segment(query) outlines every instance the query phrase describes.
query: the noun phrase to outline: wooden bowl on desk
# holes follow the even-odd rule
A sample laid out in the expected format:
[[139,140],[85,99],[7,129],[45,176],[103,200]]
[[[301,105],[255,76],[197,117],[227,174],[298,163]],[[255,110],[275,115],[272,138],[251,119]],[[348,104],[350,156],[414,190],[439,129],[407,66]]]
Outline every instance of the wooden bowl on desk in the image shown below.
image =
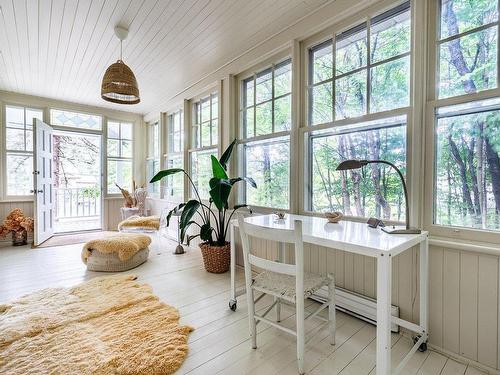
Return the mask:
[[325,218],[327,218],[328,222],[333,223],[337,223],[342,219],[343,215],[341,212],[328,212],[324,214]]

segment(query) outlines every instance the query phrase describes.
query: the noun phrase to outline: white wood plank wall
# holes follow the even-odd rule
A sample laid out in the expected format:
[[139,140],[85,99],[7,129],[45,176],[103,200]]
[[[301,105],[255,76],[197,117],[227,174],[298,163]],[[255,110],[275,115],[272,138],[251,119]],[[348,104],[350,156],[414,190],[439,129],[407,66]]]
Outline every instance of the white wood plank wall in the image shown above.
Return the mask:
[[[429,270],[430,284],[429,304],[430,344],[447,352],[452,353],[494,369],[500,369],[500,300],[499,257],[452,249],[430,246]],[[335,250],[331,251],[319,246],[305,245],[305,264],[308,271],[323,274],[334,271],[339,286],[376,299],[376,264],[373,258],[355,255]],[[417,322],[419,317],[418,247],[393,258],[393,283],[392,304],[399,306],[402,318]],[[271,259],[277,259],[277,243],[266,241],[253,240],[252,247],[256,253]],[[241,251],[237,250],[237,263],[242,264]],[[237,243],[240,250],[238,231],[236,231]],[[293,258],[287,253],[288,260]]]

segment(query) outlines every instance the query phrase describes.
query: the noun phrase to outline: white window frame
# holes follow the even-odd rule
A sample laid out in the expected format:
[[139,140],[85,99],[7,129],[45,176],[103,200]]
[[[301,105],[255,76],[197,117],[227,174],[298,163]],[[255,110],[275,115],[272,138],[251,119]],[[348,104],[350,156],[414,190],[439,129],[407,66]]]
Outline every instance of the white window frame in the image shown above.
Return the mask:
[[[134,157],[136,144],[134,137],[135,132],[134,127],[135,123],[132,121],[123,120],[108,118],[105,122],[105,152],[104,156],[105,162],[105,197],[117,197],[121,195],[120,193],[114,193],[109,191],[108,180],[109,176],[108,171],[108,162],[111,160],[120,160],[131,161],[132,175],[132,181],[129,182],[132,184],[134,177],[135,163],[135,159]],[[125,157],[121,156],[121,140],[129,140],[127,139],[121,138],[121,123],[131,124],[132,130],[131,140],[130,140],[132,144],[131,157]],[[108,140],[119,140],[119,156],[108,156]],[[108,133],[109,127],[109,123],[120,123],[119,130],[119,139],[110,137]],[[130,192],[131,194],[134,192]]]
[[[190,111],[190,115],[189,118],[185,117],[184,127],[185,127],[185,134],[187,134],[188,144],[187,154],[188,158],[188,172],[192,179],[195,180],[195,176],[193,174],[193,167],[192,163],[193,155],[202,152],[212,152],[217,157],[219,157],[219,153],[221,136],[221,109],[222,103],[221,96],[220,83],[218,85],[206,91],[202,94],[194,98],[190,99],[188,108],[184,108]],[[210,97],[210,126],[212,126],[212,121],[216,119],[218,127],[217,132],[217,139],[215,143],[212,139],[210,146],[197,147],[196,140],[197,133],[199,130],[201,135],[201,129],[197,115],[197,105],[201,105],[202,100],[206,100]],[[217,95],[218,105],[218,118],[212,118],[212,97]],[[185,181],[185,197],[192,198],[196,198],[192,186]],[[208,201],[208,197],[201,197],[203,201]],[[210,132],[210,137],[212,137],[212,132]],[[190,126],[186,126],[187,122]]]
[[[310,209],[311,205],[311,157],[309,146],[309,139],[312,134],[322,131],[334,130],[344,126],[402,116],[406,116],[406,148],[407,152],[406,163],[406,181],[409,192],[410,200],[409,204],[411,209],[410,220],[413,226],[418,226],[419,218],[418,204],[419,200],[418,192],[419,188],[414,174],[419,165],[418,158],[420,154],[415,140],[419,136],[420,128],[413,126],[418,109],[415,108],[415,99],[418,95],[414,80],[416,68],[416,54],[415,47],[416,43],[415,28],[416,18],[421,16],[422,10],[417,13],[414,0],[410,2],[411,35],[410,42],[411,47],[409,52],[370,65],[369,57],[370,31],[370,20],[407,2],[403,1],[384,1],[379,4],[366,8],[354,16],[350,17],[327,29],[316,37],[311,38],[304,43],[302,48],[303,68],[303,88],[304,106],[302,124],[299,130],[299,143],[302,149],[303,160],[300,164],[300,169],[303,173],[304,184],[299,191],[299,213],[306,215],[316,216],[321,214]],[[310,104],[309,100],[310,84],[310,65],[309,50],[332,39],[332,49],[335,56],[335,36],[354,27],[363,23],[367,23],[368,53],[367,65],[337,77],[333,76],[331,80],[351,74],[359,70],[368,69],[369,76],[369,68],[406,56],[410,58],[409,106],[375,113],[369,113],[369,96],[367,96],[367,114],[358,117],[335,120],[335,101],[333,106],[332,122],[314,125],[310,125]],[[365,222],[367,218],[356,216],[345,216],[348,220]],[[367,93],[371,90],[368,76]],[[385,221],[390,224],[400,224],[393,221]],[[335,72],[335,57],[333,62],[333,71]],[[332,97],[335,98],[335,90]]]
[[[146,174],[148,190],[148,194],[152,197],[159,197],[161,190],[160,183],[158,182],[154,185],[149,182],[153,176],[148,176],[149,169],[149,165],[152,161],[153,165],[157,162],[158,172],[161,167],[161,140],[160,121],[154,121],[147,124],[147,147],[146,170]],[[154,186],[158,186],[157,191],[152,190]],[[155,147],[157,152],[155,155]]]
[[[284,138],[288,138],[289,150],[289,168],[288,191],[288,209],[279,208],[280,211],[287,212],[291,212],[293,208],[292,168],[293,148],[292,134],[295,127],[294,117],[294,65],[293,58],[289,49],[239,74],[237,78],[237,106],[238,119],[237,123],[238,145],[238,151],[239,161],[237,170],[241,176],[247,176],[246,165],[246,149],[247,145],[255,144],[260,142],[271,143]],[[272,112],[272,129],[271,133],[262,135],[256,135],[256,79],[258,75],[266,71],[271,69],[272,79],[272,93],[271,98],[258,104],[272,103],[271,114]],[[291,121],[290,130],[287,130],[275,132],[274,109],[274,101],[288,96],[291,98]],[[291,83],[291,92],[278,96],[274,96],[274,75],[275,69],[286,63],[290,63],[292,76]],[[278,208],[267,206],[261,206],[250,204],[247,200],[246,193],[248,188],[247,184],[240,184],[237,190],[237,198],[238,202],[248,204],[254,209],[260,212],[273,212]],[[244,108],[244,94],[243,96],[244,82],[249,79],[253,79],[254,85],[253,105]],[[254,113],[253,119],[254,135],[247,138],[242,113],[250,107]]]
[[[16,108],[24,110],[24,120],[26,126],[26,110],[41,111],[42,113],[42,118],[45,118],[46,113],[44,108],[35,106],[16,103],[4,102],[3,101],[1,118],[2,118],[1,136],[2,140],[0,144],[1,155],[0,160],[2,160],[1,170],[2,180],[3,181],[0,187],[3,193],[2,196],[2,201],[31,201],[34,199],[32,194],[26,195],[8,195],[8,187],[7,164],[7,157],[9,154],[28,155],[34,158],[34,142],[33,145],[33,149],[30,151],[13,150],[9,151],[7,148],[7,123],[6,108],[9,107]],[[34,140],[34,133],[35,129],[33,129],[33,142]]]
[[[500,58],[497,58],[497,88],[480,91],[473,93],[439,99],[438,95],[439,67],[439,46],[443,42],[476,32],[491,26],[490,24],[449,37],[439,40],[440,17],[440,0],[436,0],[429,3],[428,37],[429,42],[428,49],[427,101],[425,107],[426,118],[425,145],[425,165],[424,208],[424,227],[430,231],[431,235],[438,237],[445,237],[465,241],[476,241],[481,237],[481,242],[492,243],[500,243],[500,232],[464,227],[456,227],[434,224],[434,211],[435,157],[436,151],[435,144],[436,140],[435,131],[437,124],[436,112],[439,108],[500,97]],[[497,24],[498,39],[500,40],[500,20],[492,24]],[[497,49],[497,56],[500,57],[500,49]]]
[[[164,155],[164,169],[169,169],[169,161],[173,158],[182,158],[182,168],[185,169],[185,160],[186,138],[185,113],[183,106],[166,113],[166,151]],[[175,130],[173,127],[174,123],[174,116],[179,116],[180,126],[181,126],[180,133],[180,142],[178,150],[175,149],[171,150],[171,137],[173,141]],[[170,202],[179,203],[184,202],[185,194],[185,179],[183,179],[183,185],[182,196],[178,198],[172,198],[167,195],[167,179],[164,183],[163,194],[163,198]]]

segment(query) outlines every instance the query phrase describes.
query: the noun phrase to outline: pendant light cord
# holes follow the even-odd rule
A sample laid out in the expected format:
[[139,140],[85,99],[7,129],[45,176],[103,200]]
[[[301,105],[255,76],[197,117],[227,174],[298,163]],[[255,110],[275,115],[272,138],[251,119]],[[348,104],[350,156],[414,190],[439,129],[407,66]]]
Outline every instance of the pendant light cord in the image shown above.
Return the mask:
[[120,60],[123,61],[122,56],[122,46],[123,42],[124,41],[120,40]]

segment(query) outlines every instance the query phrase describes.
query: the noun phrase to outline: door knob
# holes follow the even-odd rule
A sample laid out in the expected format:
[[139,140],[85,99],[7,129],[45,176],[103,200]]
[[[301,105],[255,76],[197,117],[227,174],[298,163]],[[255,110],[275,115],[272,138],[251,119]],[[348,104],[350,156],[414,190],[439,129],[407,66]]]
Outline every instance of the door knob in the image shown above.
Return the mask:
[[39,190],[36,192],[40,193],[43,193],[43,190]]

